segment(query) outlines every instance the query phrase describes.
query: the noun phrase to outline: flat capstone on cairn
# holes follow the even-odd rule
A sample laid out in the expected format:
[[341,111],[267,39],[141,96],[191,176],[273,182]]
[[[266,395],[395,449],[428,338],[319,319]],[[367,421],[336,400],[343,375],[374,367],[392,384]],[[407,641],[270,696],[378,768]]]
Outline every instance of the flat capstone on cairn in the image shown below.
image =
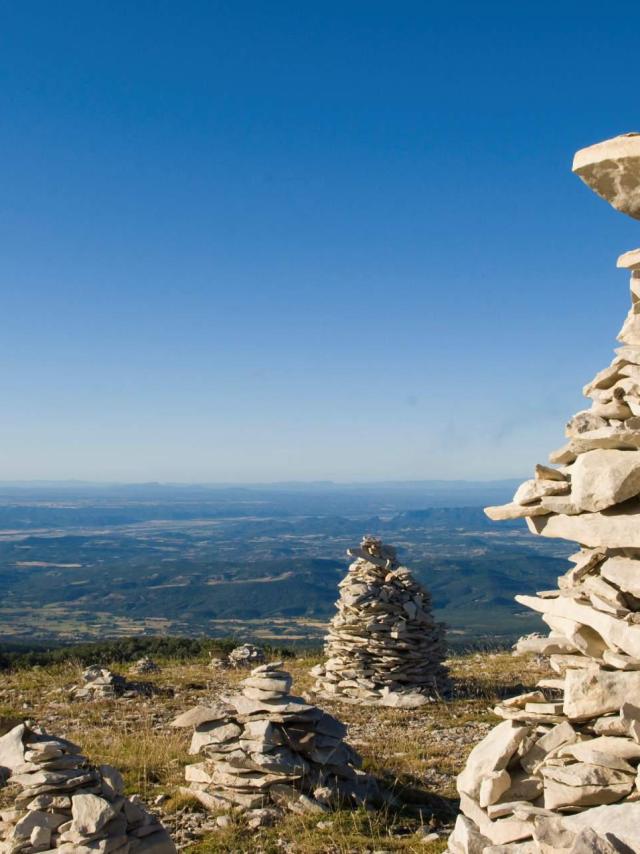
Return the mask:
[[313,691],[318,696],[355,704],[413,708],[437,699],[450,690],[448,672],[443,663],[446,653],[444,624],[436,622],[432,616],[430,594],[413,577],[409,569],[400,565],[394,548],[371,536],[365,536],[358,548],[349,549],[347,553],[353,560],[346,576],[340,583],[340,598],[336,604],[337,612],[331,622],[325,644],[326,661],[310,671],[317,678]]
[[77,746],[65,739],[47,734],[42,728],[30,723],[18,725],[0,739],[0,767],[10,772],[9,785],[16,789],[13,807],[0,811],[0,854],[34,854],[38,852],[57,852],[69,854],[135,854],[175,854],[176,847],[161,824],[134,799],[124,797],[124,782],[116,768],[108,765],[92,766]]
[[[519,603],[540,613],[551,631],[547,637],[529,636],[520,640],[516,651],[548,655],[554,678],[541,680],[536,691],[505,701],[494,710],[503,720],[472,752],[458,781],[462,812],[448,846],[452,854],[515,852],[640,852],[640,249],[622,254],[617,265],[631,271],[631,307],[618,338],[621,343],[610,366],[600,371],[583,390],[592,405],[572,417],[566,427],[567,444],[550,455],[551,466],[537,465],[534,478],[521,485],[510,504],[485,510],[492,520],[525,518],[532,533],[577,541],[581,548],[570,558],[572,567],[558,579],[558,588],[516,598]],[[640,220],[640,134],[619,137],[577,152],[573,168],[583,181],[619,210]]]
[[201,756],[202,761],[186,766],[185,776],[189,786],[183,790],[212,810],[238,809],[247,812],[248,820],[274,819],[286,809],[301,813],[324,813],[339,805],[359,805],[378,802],[382,796],[374,779],[360,769],[361,759],[354,749],[343,740],[347,732],[344,724],[320,709],[289,693],[292,682],[290,674],[282,669],[282,661],[255,667],[241,685],[241,693],[223,698],[220,704],[209,706],[200,705],[184,713],[172,722],[172,726],[194,728],[189,753]]

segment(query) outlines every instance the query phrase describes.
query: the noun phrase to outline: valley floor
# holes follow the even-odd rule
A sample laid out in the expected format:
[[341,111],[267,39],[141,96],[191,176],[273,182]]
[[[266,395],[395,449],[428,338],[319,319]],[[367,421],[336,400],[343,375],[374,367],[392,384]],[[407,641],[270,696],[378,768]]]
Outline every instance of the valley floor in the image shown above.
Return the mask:
[[[306,854],[346,854],[350,852],[423,852],[429,854],[446,850],[446,839],[457,812],[455,779],[471,749],[498,719],[490,712],[496,700],[527,689],[548,672],[546,663],[511,656],[507,653],[476,653],[449,659],[455,687],[453,699],[410,711],[364,708],[325,701],[321,705],[349,725],[348,739],[364,757],[365,767],[397,791],[404,806],[393,812],[340,811],[329,816],[291,817],[274,828],[250,832],[238,817],[226,828],[217,828],[214,815],[206,814],[196,802],[180,794],[185,764],[198,760],[186,753],[191,733],[167,727],[173,717],[205,698],[212,698],[232,688],[247,673],[210,670],[206,661],[159,661],[162,670],[151,679],[160,691],[151,697],[93,702],[69,700],[69,689],[80,682],[81,667],[71,664],[3,672],[0,684],[0,734],[25,717],[37,721],[53,734],[63,735],[80,744],[93,762],[115,764],[125,776],[128,793],[138,793],[168,826],[181,849],[192,854],[227,854],[235,852]],[[285,662],[294,677],[293,693],[300,694],[312,686],[308,671],[320,659],[299,657]],[[0,790],[0,807],[9,803],[11,788]],[[439,832],[438,841],[425,843],[422,839],[426,833]],[[110,669],[126,673],[126,668],[115,665]]]

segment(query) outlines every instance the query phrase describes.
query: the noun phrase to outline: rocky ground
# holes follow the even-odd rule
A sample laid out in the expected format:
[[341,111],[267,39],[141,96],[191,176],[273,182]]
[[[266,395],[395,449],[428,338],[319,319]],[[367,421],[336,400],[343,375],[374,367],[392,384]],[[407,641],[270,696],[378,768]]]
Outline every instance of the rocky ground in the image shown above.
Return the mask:
[[[186,754],[191,732],[169,728],[169,720],[202,700],[217,697],[247,675],[243,671],[211,670],[206,661],[181,662],[165,661],[148,679],[158,690],[128,698],[91,700],[70,698],[70,689],[80,681],[82,667],[71,664],[3,673],[0,682],[0,734],[23,718],[35,719],[50,731],[79,743],[92,762],[115,764],[125,776],[128,794],[137,793],[169,828],[179,848],[191,854],[210,852],[290,852],[294,854],[358,852],[443,852],[457,809],[455,779],[469,752],[497,720],[490,711],[496,700],[520,692],[548,673],[545,663],[532,658],[515,658],[507,653],[481,653],[449,659],[454,685],[453,700],[410,710],[361,707],[325,700],[321,705],[348,725],[348,739],[364,757],[365,767],[398,793],[402,807],[384,812],[342,811],[327,817],[292,815],[276,827],[250,830],[239,816],[208,815],[196,802],[178,792],[184,781],[184,765],[199,758]],[[321,660],[308,657],[288,660],[286,665],[294,677],[293,693],[300,694],[311,687],[313,680],[308,671]],[[11,789],[0,790],[0,804],[7,804]]]

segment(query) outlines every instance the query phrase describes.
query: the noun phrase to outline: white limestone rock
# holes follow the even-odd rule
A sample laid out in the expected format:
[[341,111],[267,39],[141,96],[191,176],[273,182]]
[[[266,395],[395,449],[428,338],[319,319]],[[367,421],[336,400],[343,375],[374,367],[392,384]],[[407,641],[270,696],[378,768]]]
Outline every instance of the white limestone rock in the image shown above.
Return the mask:
[[463,815],[458,815],[453,832],[448,841],[449,851],[453,854],[483,854],[492,842],[481,834],[474,823]]
[[487,517],[493,521],[500,521],[541,516],[551,513],[551,510],[544,507],[538,504],[532,504],[524,505],[513,503],[502,505],[485,507],[484,511]]
[[479,744],[474,747],[469,756],[464,770],[457,778],[458,791],[478,799],[483,779],[492,773],[504,770],[520,744],[529,733],[531,727],[508,720],[496,726]]
[[[515,601],[543,614],[547,620],[552,616],[556,618],[555,626],[562,626],[562,620],[588,627],[599,636],[600,641],[599,646],[607,645],[614,650],[618,649],[635,658],[640,658],[640,624],[631,624],[624,620],[598,610],[587,604],[564,597],[560,599],[546,599],[528,596],[517,596]],[[574,633],[571,640],[579,643],[578,634]],[[592,635],[592,642],[598,643],[598,638]],[[583,638],[588,644],[588,638],[583,634]]]
[[575,414],[567,423],[565,429],[565,434],[567,438],[579,437],[583,434],[607,427],[607,420],[603,417],[589,410],[584,410]]
[[568,816],[562,818],[562,824],[571,831],[578,832],[586,828],[590,829],[603,836],[610,835],[613,839],[627,846],[633,852],[640,851],[640,802],[631,802],[622,804],[607,806],[601,806]]
[[491,772],[485,775],[482,779],[479,791],[479,802],[481,807],[485,808],[490,805],[496,803],[509,789],[511,785],[511,776],[504,768],[503,770]]
[[575,154],[572,169],[591,189],[618,210],[636,219],[640,219],[640,135],[630,132],[580,150]]
[[114,818],[116,813],[108,801],[94,794],[77,794],[72,797],[72,817],[74,828],[79,834],[92,835],[99,831],[110,819]]
[[618,555],[614,555],[606,559],[601,565],[599,570],[602,577],[615,585],[621,590],[634,596],[640,598],[640,559],[634,559]]
[[571,499],[582,511],[597,512],[625,501],[640,494],[640,451],[627,451],[600,449],[590,451],[580,455],[572,467],[571,492]]
[[631,548],[640,549],[640,502],[635,499],[625,503],[623,508],[615,507],[595,513],[585,513],[573,516],[561,515],[547,515],[527,518],[527,524],[531,532],[547,537],[571,540],[590,547],[607,547],[611,549]]
[[25,762],[24,756],[25,752],[23,743],[23,739],[25,732],[25,725],[19,724],[0,738],[0,771],[4,769],[11,771]]
[[525,505],[533,503],[546,496],[568,495],[571,489],[570,483],[562,480],[535,478],[524,482],[518,489],[512,498],[515,504]]
[[571,720],[586,720],[618,711],[627,702],[640,706],[640,672],[609,671],[593,666],[585,670],[571,670],[567,672],[565,679],[564,704],[564,712]]

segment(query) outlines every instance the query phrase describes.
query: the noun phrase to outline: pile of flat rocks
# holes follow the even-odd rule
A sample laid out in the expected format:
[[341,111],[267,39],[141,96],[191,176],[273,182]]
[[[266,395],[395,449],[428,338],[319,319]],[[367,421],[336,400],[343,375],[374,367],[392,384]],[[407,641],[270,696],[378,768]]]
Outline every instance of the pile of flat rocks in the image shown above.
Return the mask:
[[73,687],[70,692],[73,699],[86,700],[107,700],[119,698],[130,699],[143,695],[148,696],[153,693],[153,687],[150,683],[140,682],[130,682],[124,677],[98,665],[92,665],[82,672],[82,684]]
[[145,656],[136,661],[129,669],[129,673],[132,675],[146,675],[152,673],[156,673],[160,671],[160,667],[150,658]]
[[413,578],[409,569],[400,565],[394,548],[371,536],[365,536],[359,548],[348,549],[348,555],[354,560],[340,585],[340,598],[336,604],[337,612],[331,622],[325,644],[326,662],[310,671],[317,679],[313,691],[318,696],[350,703],[410,708],[422,705],[447,693],[449,689],[448,671],[443,663],[446,653],[444,625],[435,621],[432,614],[430,594]]
[[[551,634],[521,638],[515,651],[548,655],[554,677],[542,680],[534,691],[501,703],[494,711],[503,720],[472,752],[458,782],[462,813],[448,847],[452,854],[475,852],[640,851],[640,488],[640,249],[620,257],[617,265],[631,270],[632,306],[618,337],[622,344],[610,366],[601,371],[583,390],[592,405],[572,418],[566,428],[568,443],[549,457],[553,466],[537,465],[534,479],[525,482],[517,491],[511,504],[485,511],[493,519],[525,517],[532,533],[578,541],[580,548],[570,559],[572,567],[558,579],[558,588],[516,598],[519,603],[540,613]],[[640,135],[619,137],[577,153],[573,168],[584,181],[618,208],[640,219]]]
[[325,812],[340,805],[355,806],[374,801],[381,797],[374,779],[360,770],[361,760],[355,750],[343,741],[347,728],[331,715],[297,697],[290,695],[291,677],[282,667],[282,661],[255,667],[241,685],[241,693],[227,697],[215,706],[198,706],[175,719],[171,726],[195,728],[189,752],[201,755],[202,761],[187,766],[185,774],[189,786],[184,790],[199,800],[206,808],[214,810],[236,808],[253,812],[251,818],[261,817],[260,810],[291,810],[295,812]]
[[98,665],[92,665],[84,670],[82,674],[82,684],[71,689],[72,696],[76,699],[88,699],[92,700],[111,699],[122,696],[127,689],[127,683],[124,677]]
[[227,660],[228,665],[233,668],[251,668],[257,665],[264,663],[266,659],[263,649],[250,643],[246,643],[237,647],[229,653]]
[[31,854],[54,851],[70,854],[93,854],[97,852],[121,854],[176,854],[175,845],[161,824],[137,802],[124,796],[124,783],[118,770],[108,765],[92,766],[77,746],[64,739],[47,734],[41,727],[21,723],[0,739],[0,766],[10,771],[9,784],[17,790],[12,808],[0,811],[0,854]]

